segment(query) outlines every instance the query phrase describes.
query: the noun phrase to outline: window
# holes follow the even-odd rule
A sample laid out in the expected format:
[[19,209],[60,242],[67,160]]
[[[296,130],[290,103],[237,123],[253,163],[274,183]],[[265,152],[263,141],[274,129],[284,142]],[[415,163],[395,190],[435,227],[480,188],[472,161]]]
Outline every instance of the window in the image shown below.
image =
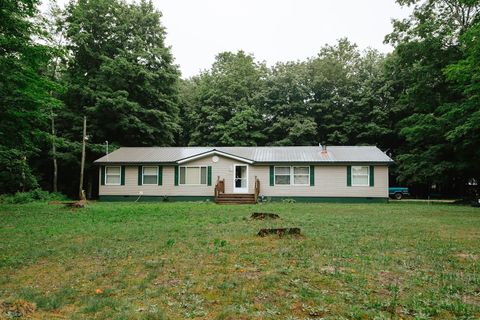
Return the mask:
[[310,181],[310,168],[307,166],[303,167],[297,166],[299,167],[294,166],[290,167],[275,167],[275,185],[309,185]]
[[294,185],[309,185],[310,176],[309,178],[310,171],[310,168],[308,167],[293,167],[294,175]]
[[275,185],[290,185],[290,167],[275,167]]
[[143,185],[156,185],[158,182],[158,167],[152,167],[144,166],[143,169]]
[[105,169],[105,184],[108,185],[120,185],[121,181],[121,170],[120,166],[114,166],[116,167],[108,166]]
[[203,166],[199,167],[180,167],[180,184],[183,185],[206,185],[207,183],[207,168],[206,166]]
[[352,166],[352,186],[369,186],[369,167],[367,166]]

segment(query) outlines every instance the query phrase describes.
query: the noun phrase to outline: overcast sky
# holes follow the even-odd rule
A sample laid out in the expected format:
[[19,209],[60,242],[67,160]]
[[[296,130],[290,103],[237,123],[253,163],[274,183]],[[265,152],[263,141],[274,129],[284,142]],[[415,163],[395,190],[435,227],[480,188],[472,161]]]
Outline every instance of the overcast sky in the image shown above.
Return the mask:
[[[269,66],[279,61],[300,60],[316,55],[324,44],[334,44],[339,38],[346,37],[357,44],[362,49],[369,47],[375,48],[383,52],[389,52],[393,48],[383,44],[384,36],[392,30],[391,19],[406,17],[410,11],[397,5],[394,0],[153,0],[156,6],[163,14],[162,24],[167,28],[167,44],[171,46],[176,63],[180,66],[182,77],[186,78],[210,67],[216,54],[223,51],[236,51],[241,49],[256,56],[257,60],[266,61]],[[67,0],[60,0],[63,4]]]
[[155,5],[163,14],[163,23],[167,30],[167,43],[172,46],[173,53],[181,69],[183,77],[188,77],[210,67],[216,54],[223,51],[235,51],[241,49],[249,53],[253,53],[258,60],[264,60],[270,65],[278,61],[301,60],[315,55],[324,44],[334,44],[338,38],[346,37],[363,48],[372,47],[386,53],[393,49],[383,43],[384,36],[392,30],[391,19],[406,17],[411,10],[401,8],[394,0],[234,0],[154,0]]

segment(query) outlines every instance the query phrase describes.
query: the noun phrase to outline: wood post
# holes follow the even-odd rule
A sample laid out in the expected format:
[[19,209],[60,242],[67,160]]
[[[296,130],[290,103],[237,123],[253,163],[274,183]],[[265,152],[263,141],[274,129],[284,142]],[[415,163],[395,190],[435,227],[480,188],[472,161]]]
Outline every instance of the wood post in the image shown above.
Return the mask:
[[85,165],[85,158],[86,138],[86,116],[84,116],[83,127],[82,151],[81,164],[80,178],[79,189],[79,196],[80,200],[85,200],[85,194],[83,190],[84,167]]

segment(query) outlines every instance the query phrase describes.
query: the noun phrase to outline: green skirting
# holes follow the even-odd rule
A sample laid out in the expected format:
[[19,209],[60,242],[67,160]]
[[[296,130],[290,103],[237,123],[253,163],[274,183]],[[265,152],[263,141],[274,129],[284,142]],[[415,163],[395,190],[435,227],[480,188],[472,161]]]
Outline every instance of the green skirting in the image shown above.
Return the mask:
[[174,202],[181,201],[185,202],[200,201],[214,201],[214,196],[140,196],[142,197],[137,196],[109,195],[99,196],[99,201],[113,202],[130,201],[134,201],[139,200],[136,202]]
[[[388,203],[388,198],[357,197],[356,197],[265,197],[265,202],[282,202],[309,203]],[[214,201],[214,196],[142,196],[139,198],[138,196],[108,195],[99,196],[99,201],[113,202],[126,201],[136,201],[138,197],[138,202],[160,202],[164,201],[169,202],[178,202],[207,201]]]
[[291,201],[297,203],[388,203],[389,198],[385,197],[386,198],[368,197],[265,197],[266,201],[279,202],[287,202]]

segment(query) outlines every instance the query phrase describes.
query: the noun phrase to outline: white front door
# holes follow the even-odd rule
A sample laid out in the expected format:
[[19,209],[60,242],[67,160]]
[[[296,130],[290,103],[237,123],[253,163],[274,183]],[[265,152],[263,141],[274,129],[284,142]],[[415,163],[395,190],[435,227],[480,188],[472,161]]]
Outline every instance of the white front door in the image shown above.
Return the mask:
[[234,185],[233,192],[238,193],[248,193],[248,166],[246,165],[234,165]]

